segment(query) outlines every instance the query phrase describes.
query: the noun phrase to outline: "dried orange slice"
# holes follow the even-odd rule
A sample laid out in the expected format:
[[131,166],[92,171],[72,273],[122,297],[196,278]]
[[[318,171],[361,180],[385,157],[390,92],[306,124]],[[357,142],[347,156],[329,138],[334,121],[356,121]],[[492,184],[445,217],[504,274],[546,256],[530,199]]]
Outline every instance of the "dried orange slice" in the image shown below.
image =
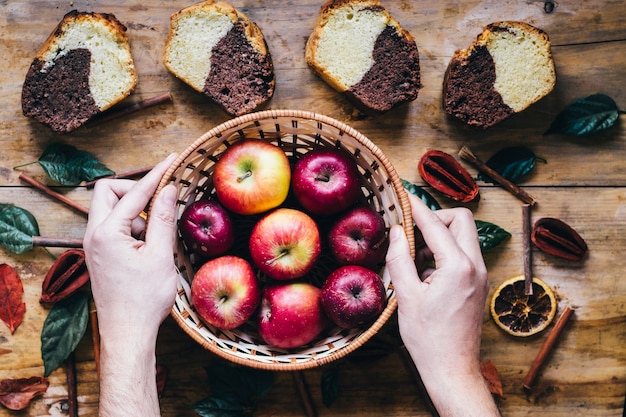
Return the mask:
[[490,308],[491,315],[496,324],[506,332],[514,336],[527,337],[539,333],[548,327],[554,318],[557,310],[557,304],[554,291],[544,282],[534,276],[532,285],[533,295],[525,295],[525,284],[524,275],[519,275],[504,281],[495,291],[491,299]]

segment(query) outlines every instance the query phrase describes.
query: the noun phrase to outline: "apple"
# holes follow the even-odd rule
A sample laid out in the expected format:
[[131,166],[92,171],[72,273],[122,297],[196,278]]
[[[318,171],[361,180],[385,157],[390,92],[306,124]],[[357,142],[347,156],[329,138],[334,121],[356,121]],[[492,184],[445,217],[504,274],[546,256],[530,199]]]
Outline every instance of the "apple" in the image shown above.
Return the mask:
[[249,262],[239,257],[229,255],[225,255],[208,261],[201,266],[195,274],[191,286],[191,303],[202,320],[211,325],[223,330],[235,328],[245,323],[252,315],[260,302],[261,290],[253,269]]
[[281,148],[271,143],[258,139],[246,139],[235,143],[224,152],[214,166],[213,181],[217,196],[221,203],[228,209],[239,214],[256,214],[264,212],[276,207],[283,203],[288,195],[291,178],[291,170],[288,158]]
[[234,245],[235,235],[231,219],[229,214],[219,202],[214,200],[198,200],[186,207],[181,216],[178,226],[180,234],[187,248],[197,255],[206,258],[220,256],[227,252]]
[[305,213],[299,210],[290,208],[279,208],[262,217],[253,227],[249,241],[249,249],[252,260],[259,270],[275,280],[287,280],[302,277],[312,268],[320,253],[321,249],[320,235],[317,225],[313,219]]
[[384,309],[386,302],[385,288],[381,278],[378,274],[370,269],[356,265],[346,265],[334,270],[325,280],[321,290],[321,303],[328,318],[339,327],[346,328],[353,328],[362,326],[370,323],[376,319]]
[[389,243],[387,235],[385,222],[383,216],[368,205],[359,205],[342,214],[330,228],[328,236],[329,250],[340,265],[357,265],[372,268],[384,261]]
[[361,193],[360,176],[356,163],[348,153],[339,149],[315,149],[304,154],[295,164],[292,176],[292,188],[294,196],[303,208],[310,213],[324,215],[329,215],[337,213],[347,208],[356,202]]
[[320,289],[306,282],[284,282],[265,287],[263,291],[259,312],[258,330],[260,335],[267,344],[277,347],[287,349],[299,347],[307,344],[314,340],[322,331],[328,322],[320,303]]

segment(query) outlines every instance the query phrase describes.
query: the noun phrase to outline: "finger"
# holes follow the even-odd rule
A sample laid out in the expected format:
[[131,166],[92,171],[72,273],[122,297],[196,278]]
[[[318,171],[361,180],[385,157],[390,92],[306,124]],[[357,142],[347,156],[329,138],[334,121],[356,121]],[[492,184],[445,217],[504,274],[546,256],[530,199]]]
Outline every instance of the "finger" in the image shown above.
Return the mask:
[[477,230],[473,215],[469,209],[459,207],[451,209],[437,211],[436,213],[448,228],[458,245],[465,254],[473,260],[482,259],[482,254],[479,243]]
[[408,241],[401,226],[395,225],[390,229],[389,236],[390,242],[386,257],[386,270],[391,278],[399,304],[406,302],[410,302],[410,297],[413,297],[420,288],[421,282],[416,270],[413,259],[411,255]]
[[147,245],[151,246],[163,256],[172,256],[175,240],[175,234],[176,218],[175,214],[177,194],[177,190],[174,185],[170,184],[163,188],[155,200],[152,206],[149,221],[147,227],[145,240]]
[[117,223],[134,219],[143,211],[152,197],[162,177],[169,167],[177,155],[172,153],[170,156],[156,165],[151,171],[133,186],[119,202],[112,211],[110,215],[110,219]]
[[119,180],[103,179],[96,182],[94,189],[89,211],[87,229],[89,230],[101,224],[106,219],[122,197],[134,186],[135,181],[129,180]]
[[447,210],[439,210],[436,213],[448,227],[449,231],[454,237],[460,248],[473,260],[482,259],[482,253],[479,245],[477,228],[472,212],[465,208],[456,208]]
[[461,255],[461,249],[458,245],[455,238],[450,231],[447,224],[443,221],[437,213],[437,211],[433,211],[429,208],[417,197],[409,194],[412,210],[413,218],[418,228],[421,232],[425,242],[433,254],[435,259],[439,267],[441,262],[454,259]]

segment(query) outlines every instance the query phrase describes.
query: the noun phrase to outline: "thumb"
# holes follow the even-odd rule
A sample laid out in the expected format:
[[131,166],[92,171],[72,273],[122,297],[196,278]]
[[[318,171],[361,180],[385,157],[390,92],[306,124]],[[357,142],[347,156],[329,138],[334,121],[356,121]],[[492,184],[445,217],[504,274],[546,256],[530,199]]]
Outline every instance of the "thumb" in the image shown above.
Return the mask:
[[399,306],[405,302],[408,303],[412,300],[422,284],[417,272],[413,258],[411,255],[408,240],[401,225],[394,225],[390,230],[390,242],[386,257],[386,272],[388,272],[395,290]]
[[163,188],[156,198],[151,209],[150,217],[146,232],[145,240],[147,244],[158,248],[164,251],[173,252],[175,241],[175,231],[176,221],[175,214],[177,194],[177,190],[174,185],[170,184]]

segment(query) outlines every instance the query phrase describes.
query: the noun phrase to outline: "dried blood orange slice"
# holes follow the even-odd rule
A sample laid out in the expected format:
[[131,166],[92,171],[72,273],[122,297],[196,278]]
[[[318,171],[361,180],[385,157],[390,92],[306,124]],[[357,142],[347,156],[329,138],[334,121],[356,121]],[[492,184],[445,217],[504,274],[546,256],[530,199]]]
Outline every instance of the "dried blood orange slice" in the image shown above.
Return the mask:
[[496,324],[506,332],[514,336],[527,337],[539,333],[548,327],[554,318],[557,310],[557,304],[554,291],[544,282],[534,276],[532,285],[533,295],[525,295],[525,284],[524,275],[519,275],[504,281],[495,291],[491,299],[490,308],[491,315]]

